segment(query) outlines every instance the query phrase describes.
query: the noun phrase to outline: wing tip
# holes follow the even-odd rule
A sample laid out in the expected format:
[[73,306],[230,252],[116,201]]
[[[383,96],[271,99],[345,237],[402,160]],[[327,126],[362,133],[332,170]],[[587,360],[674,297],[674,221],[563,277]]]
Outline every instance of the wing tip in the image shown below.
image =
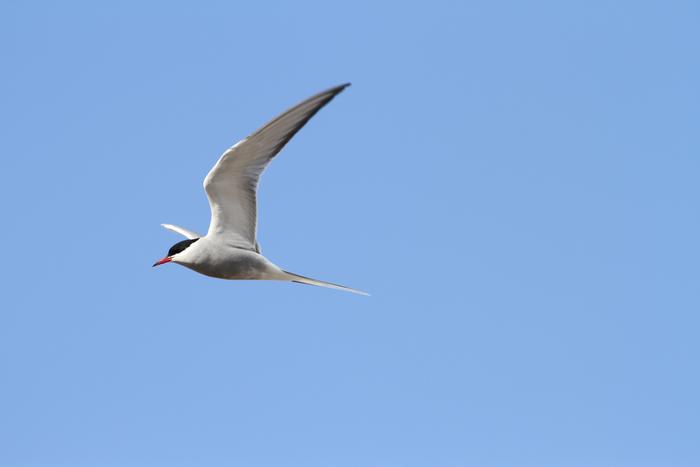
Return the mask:
[[326,93],[330,93],[334,95],[335,95],[341,92],[346,89],[346,88],[351,86],[352,82],[347,82],[333,87],[324,92]]

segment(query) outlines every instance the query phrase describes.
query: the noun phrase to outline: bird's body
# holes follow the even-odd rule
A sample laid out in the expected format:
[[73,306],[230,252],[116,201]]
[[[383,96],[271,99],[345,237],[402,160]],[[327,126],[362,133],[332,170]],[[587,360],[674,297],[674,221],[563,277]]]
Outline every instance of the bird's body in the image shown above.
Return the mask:
[[208,232],[204,237],[185,228],[163,223],[164,227],[188,238],[172,246],[166,257],[156,262],[155,266],[169,262],[177,263],[204,275],[217,278],[235,280],[275,280],[290,281],[344,290],[362,294],[366,293],[351,288],[313,279],[284,271],[262,255],[256,238],[257,220],[256,194],[259,177],[271,160],[309,119],[334,97],[350,84],[345,84],[320,93],[300,103],[279,116],[248,137],[233,146],[223,154],[204,180],[204,186],[210,204],[212,216]]
[[284,272],[262,255],[254,251],[243,249],[226,243],[215,236],[211,237],[205,236],[194,243],[185,251],[171,261],[189,268],[201,274],[216,278],[234,280],[285,280]]

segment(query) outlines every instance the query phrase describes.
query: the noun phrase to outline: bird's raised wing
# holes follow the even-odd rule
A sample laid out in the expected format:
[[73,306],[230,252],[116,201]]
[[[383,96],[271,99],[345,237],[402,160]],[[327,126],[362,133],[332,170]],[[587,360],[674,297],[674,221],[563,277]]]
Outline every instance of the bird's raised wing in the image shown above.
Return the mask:
[[256,193],[259,177],[271,160],[300,129],[325,105],[350,84],[348,83],[324,91],[298,104],[277,117],[255,132],[226,151],[204,179],[204,187],[211,207],[211,220],[208,235],[222,237],[231,245],[257,251],[256,232],[257,217],[256,210]]
[[187,238],[190,239],[200,238],[202,236],[199,234],[179,226],[168,224],[161,224],[161,226],[167,229],[182,235]]

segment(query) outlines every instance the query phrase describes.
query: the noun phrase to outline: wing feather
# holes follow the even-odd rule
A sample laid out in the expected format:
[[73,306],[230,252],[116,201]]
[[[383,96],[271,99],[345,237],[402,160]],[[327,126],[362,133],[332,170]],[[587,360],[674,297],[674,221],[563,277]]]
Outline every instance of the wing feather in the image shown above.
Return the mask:
[[256,239],[257,217],[256,194],[259,177],[269,163],[298,131],[324,106],[350,84],[346,83],[332,88],[310,97],[280,115],[246,138],[234,145],[223,154],[204,180],[204,186],[211,208],[211,221],[207,236],[219,236],[225,238],[228,244],[256,251],[259,250]]
[[180,234],[189,239],[201,238],[201,235],[195,232],[189,230],[182,227],[170,224],[161,224],[161,226],[167,229]]

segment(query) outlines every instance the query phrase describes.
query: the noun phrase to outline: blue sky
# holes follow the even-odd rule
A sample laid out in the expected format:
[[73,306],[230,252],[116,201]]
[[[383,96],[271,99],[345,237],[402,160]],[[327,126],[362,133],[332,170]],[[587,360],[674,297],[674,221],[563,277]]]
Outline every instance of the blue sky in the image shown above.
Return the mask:
[[[419,6],[402,3],[120,2],[105,6],[89,2],[4,2],[0,8],[2,179],[0,198],[3,210],[0,334],[0,465],[15,466],[538,466],[700,466],[699,237],[700,9],[696,2],[506,2],[433,2]],[[370,291],[370,298],[293,284],[218,281],[174,265],[150,268],[180,237],[159,227],[163,221],[206,232],[210,214],[200,182],[223,150],[283,110],[315,92],[348,80],[354,84],[312,120],[273,163],[260,184],[259,240],[266,255],[288,270]]]

